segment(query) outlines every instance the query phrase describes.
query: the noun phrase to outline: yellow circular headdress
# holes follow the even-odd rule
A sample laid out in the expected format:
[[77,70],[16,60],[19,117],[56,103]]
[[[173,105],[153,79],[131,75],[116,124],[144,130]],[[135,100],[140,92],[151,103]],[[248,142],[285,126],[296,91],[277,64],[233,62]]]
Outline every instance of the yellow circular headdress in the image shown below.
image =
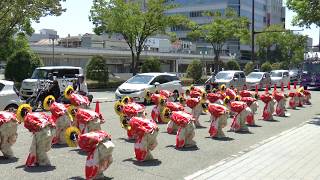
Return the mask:
[[74,93],[74,90],[72,86],[67,86],[67,87],[64,92],[64,97],[68,99],[70,99],[70,96],[73,91]]
[[179,103],[183,105],[185,105],[186,101],[185,97],[181,95],[178,97],[178,99]]
[[19,106],[16,113],[17,119],[19,122],[23,122],[24,118],[24,117],[27,113],[32,112],[32,107],[28,104],[23,104]]
[[151,92],[149,90],[145,90],[145,97],[144,97],[147,102],[150,102],[151,100]]
[[75,117],[75,110],[78,108],[74,107],[76,106],[70,105],[67,110],[70,120],[73,121]]
[[124,103],[123,103],[119,100],[115,103],[114,108],[114,112],[115,110],[116,114],[120,116],[122,113],[122,109],[124,105]]
[[54,102],[55,102],[55,97],[51,95],[50,95],[46,97],[43,102],[43,106],[46,111],[49,111],[50,109],[51,104]]
[[235,98],[235,101],[240,101],[241,97],[242,96],[237,95]]
[[160,96],[159,99],[159,105],[161,106],[165,106],[167,101],[165,100],[167,99],[162,96]]
[[130,130],[131,128],[131,127],[128,122],[127,117],[122,114],[120,116],[120,121],[122,128],[127,129],[125,130]]
[[126,96],[122,98],[121,103],[126,104],[128,104],[131,100],[132,99],[128,96]]
[[220,90],[223,91],[226,89],[226,85],[224,84],[223,83],[220,87]]
[[224,105],[226,106],[230,101],[231,100],[229,96],[226,96],[224,99]]
[[171,111],[169,108],[166,107],[162,108],[162,109],[160,113],[160,116],[163,122],[168,123],[170,121],[170,117]]
[[80,136],[80,131],[77,127],[71,126],[70,127],[66,129],[65,135],[65,139],[68,146],[71,147],[77,147],[77,143],[78,145],[77,141],[79,134]]
[[304,91],[304,87],[300,87],[297,91],[300,93],[303,93]]

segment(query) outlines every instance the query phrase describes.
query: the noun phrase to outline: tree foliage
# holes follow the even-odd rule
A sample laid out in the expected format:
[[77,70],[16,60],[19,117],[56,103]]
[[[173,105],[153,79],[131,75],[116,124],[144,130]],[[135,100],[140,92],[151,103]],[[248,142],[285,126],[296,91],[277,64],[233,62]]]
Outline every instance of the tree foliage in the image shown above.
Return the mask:
[[22,50],[14,52],[9,58],[6,66],[5,73],[5,77],[7,80],[11,80],[16,82],[20,82],[27,78],[30,78],[35,68],[42,66],[44,65],[38,55],[35,54],[31,51],[27,49],[22,49]]
[[200,60],[193,60],[191,64],[188,65],[187,72],[187,77],[191,78],[196,82],[197,82],[201,79],[202,75],[202,64]]
[[246,63],[244,70],[245,74],[247,75],[254,71],[254,63],[253,62],[250,62]]
[[138,72],[140,61],[140,57],[144,44],[148,37],[158,34],[165,34],[167,27],[180,24],[181,23],[185,23],[186,19],[181,16],[175,15],[165,15],[165,12],[175,7],[174,5],[168,5],[165,0],[149,0],[141,5],[142,1],[132,1],[126,2],[122,0],[95,0],[91,9],[91,14],[90,19],[93,23],[95,27],[94,32],[98,34],[105,33],[117,33],[122,35],[131,50],[132,62],[132,71],[134,75]]
[[93,56],[86,67],[86,77],[91,80],[95,80],[99,82],[107,83],[109,79],[109,74],[107,65],[105,60],[104,57],[100,56]]
[[194,22],[189,22],[189,27],[192,31],[188,33],[188,37],[193,40],[203,39],[212,45],[215,56],[216,63],[219,60],[222,49],[225,44],[227,40],[235,38],[236,39],[240,39],[241,42],[245,42],[249,40],[249,20],[245,17],[239,17],[233,9],[227,9],[224,14],[223,14],[218,11],[213,13],[209,12],[204,15],[212,18],[211,23],[207,24],[198,24]]
[[40,0],[1,0],[0,3],[0,43],[6,44],[7,40],[11,38],[15,33],[20,32],[25,32],[30,35],[33,31],[31,25],[31,21],[38,21],[42,17],[50,15],[60,15],[64,10],[61,5],[61,2],[66,0],[48,0],[44,1]]
[[305,26],[303,25],[309,26],[314,23],[315,24],[319,26],[320,26],[320,1],[318,0],[287,0],[287,7],[297,13],[293,20],[293,24],[301,26]]
[[279,62],[275,62],[277,63],[274,63],[270,66],[272,66],[272,70],[277,70],[281,69],[281,63]]
[[0,43],[0,61],[7,61],[9,57],[13,54],[15,53],[13,52],[19,51],[24,49],[26,50],[30,50],[30,47],[27,39],[24,33],[20,33],[15,37],[17,38],[10,37],[5,44]]
[[141,66],[141,71],[142,73],[153,72],[160,72],[161,70],[161,63],[159,59],[157,58],[152,57],[144,61],[142,67]]
[[261,71],[264,72],[268,72],[272,71],[272,66],[270,62],[266,62],[262,64],[261,67]]
[[226,70],[240,70],[240,66],[238,62],[235,60],[230,60],[232,61],[228,61],[226,64]]
[[286,31],[281,25],[271,25],[263,30],[263,33],[258,34],[256,38],[256,42],[259,47],[258,55],[261,60],[267,62],[265,61],[274,62],[285,62],[291,66],[294,66],[300,63],[303,59],[306,42],[306,37],[298,34],[294,34],[294,33],[290,31]]

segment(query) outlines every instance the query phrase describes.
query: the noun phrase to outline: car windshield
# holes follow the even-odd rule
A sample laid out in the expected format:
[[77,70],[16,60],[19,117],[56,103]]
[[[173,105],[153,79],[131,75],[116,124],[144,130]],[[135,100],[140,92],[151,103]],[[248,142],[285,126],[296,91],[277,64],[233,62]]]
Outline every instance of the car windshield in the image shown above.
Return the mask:
[[137,75],[133,77],[128,80],[127,83],[134,84],[147,84],[151,81],[154,76],[146,75]]
[[282,72],[271,72],[270,76],[273,77],[282,77]]
[[34,79],[47,79],[48,74],[48,70],[42,69],[35,69],[35,71],[33,73],[31,78]]
[[261,79],[263,75],[264,74],[258,73],[250,73],[247,77],[247,78],[252,79]]
[[221,80],[229,80],[233,78],[233,74],[228,72],[220,72],[216,75],[216,79]]

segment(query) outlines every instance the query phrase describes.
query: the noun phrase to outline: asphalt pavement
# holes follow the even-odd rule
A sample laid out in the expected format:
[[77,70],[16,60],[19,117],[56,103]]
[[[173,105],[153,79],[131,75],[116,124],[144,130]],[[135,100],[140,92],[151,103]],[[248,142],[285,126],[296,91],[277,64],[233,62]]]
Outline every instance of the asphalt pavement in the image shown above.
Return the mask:
[[[237,155],[240,153],[246,153],[256,148],[266,139],[276,136],[282,132],[297,126],[306,121],[309,120],[319,113],[320,92],[312,91],[312,101],[313,105],[304,107],[297,110],[287,110],[292,115],[287,118],[276,117],[275,121],[269,122],[257,120],[257,127],[250,127],[250,134],[242,134],[231,132],[227,132],[230,126],[231,119],[228,120],[228,127],[224,129],[228,138],[223,141],[210,138],[208,133],[209,125],[209,115],[202,115],[200,120],[205,128],[196,129],[195,141],[197,142],[198,148],[179,150],[174,149],[175,139],[175,135],[168,135],[166,132],[166,125],[159,125],[160,131],[158,138],[159,144],[153,152],[153,155],[157,160],[141,163],[137,162],[134,157],[133,142],[126,141],[126,132],[120,127],[119,118],[115,113],[113,108],[114,102],[109,102],[101,103],[100,108],[102,113],[106,120],[106,123],[102,125],[103,129],[112,135],[112,140],[116,147],[113,154],[114,162],[105,173],[106,179],[119,179],[123,180],[130,179],[182,179],[201,170],[213,165],[223,160]],[[48,167],[25,168],[24,164],[28,154],[29,147],[31,143],[32,135],[20,124],[18,131],[18,137],[17,142],[13,147],[17,159],[10,161],[0,158],[1,180],[24,179],[48,179],[83,179],[86,155],[77,148],[71,148],[62,146],[54,147],[48,154],[51,160],[52,166]],[[105,98],[114,97],[111,93],[102,92],[95,93],[97,98]],[[263,104],[261,103],[255,119],[261,119]],[[150,118],[150,113],[153,106],[148,106],[147,110]]]

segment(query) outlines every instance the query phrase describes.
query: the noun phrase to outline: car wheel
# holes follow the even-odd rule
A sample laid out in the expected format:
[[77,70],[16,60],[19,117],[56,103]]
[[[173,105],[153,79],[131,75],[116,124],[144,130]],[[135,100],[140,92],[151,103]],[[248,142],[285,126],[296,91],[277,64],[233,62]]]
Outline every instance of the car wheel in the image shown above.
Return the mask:
[[7,106],[6,106],[4,110],[7,111],[13,112],[18,109],[18,105],[16,104],[11,104]]
[[304,86],[304,90],[308,90],[308,86]]

